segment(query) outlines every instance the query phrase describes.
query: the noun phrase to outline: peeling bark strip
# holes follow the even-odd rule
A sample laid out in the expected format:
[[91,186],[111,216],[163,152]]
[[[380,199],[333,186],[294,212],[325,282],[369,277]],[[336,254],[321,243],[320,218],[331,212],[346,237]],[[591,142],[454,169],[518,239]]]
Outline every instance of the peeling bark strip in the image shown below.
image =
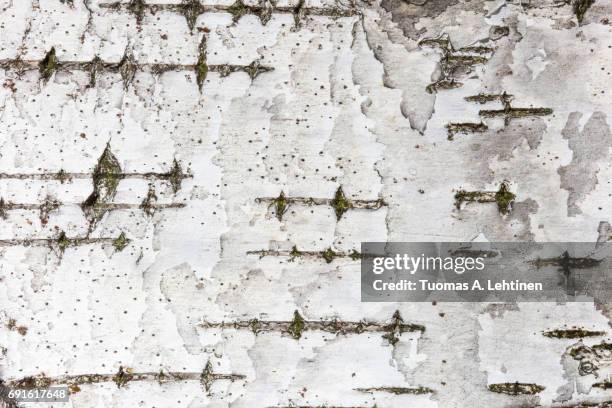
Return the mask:
[[490,384],[488,387],[489,391],[511,395],[532,395],[537,394],[543,391],[546,387],[535,384],[514,382],[516,383],[504,383]]
[[13,70],[19,77],[28,71],[39,71],[42,81],[47,82],[57,71],[85,71],[90,73],[89,87],[94,87],[100,73],[106,72],[119,74],[123,80],[125,89],[129,88],[137,72],[147,72],[158,76],[165,72],[177,70],[184,71],[194,71],[199,79],[204,64],[207,72],[218,72],[222,77],[226,77],[235,72],[246,72],[252,80],[262,73],[272,71],[274,67],[263,66],[256,60],[247,65],[233,65],[229,64],[215,65],[206,65],[206,59],[202,61],[201,55],[195,64],[137,63],[132,54],[127,51],[120,62],[105,62],[96,57],[90,61],[59,61],[55,55],[55,48],[51,48],[42,61],[15,59],[0,59],[0,68],[6,70]]
[[427,387],[418,387],[414,388],[400,387],[375,387],[371,388],[358,388],[354,390],[365,393],[382,392],[391,393],[397,395],[414,395],[429,394],[433,394],[434,392],[433,390]]
[[341,258],[349,258],[353,260],[357,260],[362,258],[364,255],[355,250],[348,252],[337,252],[330,248],[323,251],[306,251],[298,250],[296,246],[294,246],[291,251],[273,250],[261,250],[247,251],[247,255],[257,255],[261,258],[268,256],[283,257],[290,257],[289,261],[293,261],[297,258],[323,258],[327,263],[331,263],[334,259]]
[[113,245],[118,252],[122,251],[129,243],[130,241],[123,232],[116,238],[84,238],[76,237],[70,238],[62,231],[57,238],[41,238],[19,239],[4,239],[0,240],[0,247],[24,246],[25,247],[39,247],[43,246],[56,247],[62,254],[68,247],[109,243]]
[[460,133],[460,134],[475,133],[482,133],[488,130],[488,126],[482,122],[478,123],[450,123],[446,125],[448,135],[447,139],[450,141],[454,140],[454,135]]
[[99,7],[116,10],[125,10],[134,14],[138,24],[142,24],[145,12],[154,14],[160,11],[168,11],[182,14],[185,18],[189,29],[193,31],[199,16],[206,13],[228,13],[232,15],[232,21],[236,22],[245,15],[256,15],[265,26],[274,14],[293,14],[296,27],[300,26],[302,20],[309,15],[322,16],[334,18],[355,16],[359,12],[353,7],[335,7],[331,8],[315,7],[305,7],[303,0],[294,6],[277,6],[275,1],[265,0],[260,0],[257,5],[247,5],[241,0],[237,0],[231,5],[202,5],[199,0],[184,0],[179,4],[148,4],[141,0],[131,0],[130,3],[101,3]]
[[471,191],[459,190],[455,195],[455,205],[457,209],[461,209],[462,203],[467,202],[490,203],[497,203],[498,209],[501,214],[506,214],[510,212],[514,201],[516,197],[516,195],[509,191],[507,182],[502,182],[498,191]]
[[376,210],[388,205],[383,199],[371,200],[347,199],[343,191],[342,187],[338,187],[333,199],[326,199],[307,197],[286,197],[282,190],[277,198],[264,197],[255,199],[256,203],[269,203],[270,207],[274,206],[276,216],[280,222],[283,216],[286,212],[290,204],[296,204],[306,206],[316,206],[320,205],[331,206],[334,210],[338,222],[348,210],[355,209],[361,209]]
[[594,337],[603,336],[607,334],[602,331],[590,331],[590,330],[574,328],[575,329],[559,329],[547,331],[543,332],[543,336],[551,338],[568,339],[575,339],[589,337]]
[[465,47],[455,50],[448,36],[444,35],[437,38],[431,38],[425,39],[419,42],[419,46],[427,46],[437,48],[442,51],[442,57],[440,61],[441,74],[439,79],[425,88],[428,93],[433,93],[440,90],[458,88],[464,84],[457,81],[457,76],[469,73],[475,65],[487,63],[489,58],[482,55],[489,55],[493,53],[495,49],[484,46],[471,46]]
[[239,374],[218,374],[213,372],[212,365],[209,361],[202,372],[166,372],[162,370],[158,372],[134,372],[128,368],[125,369],[121,366],[116,374],[95,374],[67,375],[55,377],[47,377],[43,374],[36,376],[25,377],[20,379],[4,381],[3,386],[10,388],[30,389],[39,388],[47,388],[51,386],[69,386],[72,393],[79,385],[105,383],[114,382],[119,389],[131,382],[153,381],[161,383],[188,381],[199,381],[208,393],[213,382],[221,380],[226,380],[233,381],[247,378],[243,375]]
[[399,336],[403,333],[408,332],[425,332],[425,326],[414,324],[405,323],[398,310],[394,313],[391,323],[386,323],[362,321],[357,322],[337,320],[322,321],[305,320],[296,309],[292,321],[262,321],[255,319],[244,321],[222,322],[200,322],[199,326],[205,329],[219,329],[250,330],[255,334],[270,332],[277,332],[290,335],[293,339],[300,340],[304,331],[320,331],[330,333],[337,335],[357,334],[379,332],[387,333],[382,336],[394,346],[399,340]]

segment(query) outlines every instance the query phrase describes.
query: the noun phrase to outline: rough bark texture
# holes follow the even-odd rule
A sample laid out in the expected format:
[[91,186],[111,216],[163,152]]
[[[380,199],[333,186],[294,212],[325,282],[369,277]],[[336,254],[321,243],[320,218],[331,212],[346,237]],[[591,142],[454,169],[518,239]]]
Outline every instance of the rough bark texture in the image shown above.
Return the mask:
[[608,0],[564,2],[549,1],[377,0],[352,3],[321,0],[248,3],[153,0],[103,4],[96,0],[0,0],[0,325],[0,376],[7,385],[71,385],[72,397],[66,407],[465,407],[610,407],[610,305],[574,304],[364,304],[359,302],[360,267],[355,252],[362,241],[606,241],[612,238],[611,93],[612,35],[608,20],[612,5]]

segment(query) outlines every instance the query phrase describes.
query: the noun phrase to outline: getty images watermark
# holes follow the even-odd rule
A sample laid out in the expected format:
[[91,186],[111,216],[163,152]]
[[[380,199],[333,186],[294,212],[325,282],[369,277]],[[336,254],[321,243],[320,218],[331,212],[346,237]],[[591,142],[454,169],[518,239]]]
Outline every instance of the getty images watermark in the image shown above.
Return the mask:
[[423,302],[436,301],[501,302],[524,301],[554,301],[558,302],[589,301],[601,302],[612,296],[612,243],[480,243],[468,242],[446,243],[364,242],[361,247],[361,297],[363,302]]

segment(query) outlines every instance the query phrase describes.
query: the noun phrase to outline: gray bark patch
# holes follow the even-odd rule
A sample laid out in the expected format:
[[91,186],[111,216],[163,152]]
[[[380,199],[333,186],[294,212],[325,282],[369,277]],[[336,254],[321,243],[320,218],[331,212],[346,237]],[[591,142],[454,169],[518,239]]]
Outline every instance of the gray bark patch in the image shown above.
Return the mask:
[[579,121],[582,116],[580,112],[572,112],[569,117],[565,127],[562,132],[563,138],[568,140],[569,146],[573,153],[573,158],[569,165],[561,167],[558,171],[561,177],[561,188],[569,192],[567,204],[568,208],[568,216],[575,216],[582,213],[579,205],[590,192],[594,190],[598,182],[597,175],[599,170],[597,162],[606,159],[609,155],[609,148],[612,144],[612,135],[606,119],[606,115],[602,112],[594,112],[580,132],[579,127]]

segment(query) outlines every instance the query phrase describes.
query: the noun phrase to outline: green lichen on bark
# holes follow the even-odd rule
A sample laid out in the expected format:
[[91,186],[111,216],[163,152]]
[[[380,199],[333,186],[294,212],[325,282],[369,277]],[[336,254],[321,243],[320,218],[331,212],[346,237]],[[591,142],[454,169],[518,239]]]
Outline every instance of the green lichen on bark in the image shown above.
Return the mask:
[[90,63],[89,66],[90,81],[88,86],[91,88],[95,87],[98,75],[102,70],[104,68],[102,60],[97,56],[95,56]]
[[464,99],[469,102],[476,102],[482,104],[489,102],[497,101],[501,101],[503,105],[507,105],[512,99],[513,95],[508,94],[505,92],[498,94],[488,94],[482,93],[475,95],[465,97]]
[[5,198],[0,198],[0,218],[5,219],[7,218],[7,204],[4,199]]
[[352,250],[349,255],[349,257],[353,260],[358,260],[362,258],[362,254],[359,252],[355,250]]
[[124,370],[123,366],[120,366],[118,371],[117,373],[113,378],[113,383],[114,381],[118,389],[122,387],[134,378],[133,377],[129,372],[131,370]]
[[260,331],[262,326],[260,321],[259,320],[255,318],[250,320],[248,325],[250,329],[254,334],[258,334]]
[[603,381],[601,382],[595,383],[594,382],[593,387],[598,388],[605,390],[612,389],[612,382],[610,381]]
[[459,88],[463,86],[463,83],[459,82],[454,79],[447,80],[443,79],[431,84],[427,85],[426,89],[427,93],[432,94],[440,90],[446,90]]
[[119,72],[123,81],[124,85],[124,89],[127,90],[134,79],[138,68],[136,63],[132,54],[126,50],[125,54],[119,64]]
[[501,183],[499,190],[495,192],[487,191],[470,191],[460,190],[454,195],[456,209],[460,209],[463,202],[493,203],[492,202],[498,203],[497,204],[499,212],[504,215],[509,213],[516,196],[515,194],[509,191],[508,183],[505,181]]
[[499,212],[502,214],[506,214],[510,212],[512,204],[517,196],[509,191],[507,183],[503,182],[500,187],[500,188],[495,194],[495,200],[497,204]]
[[489,129],[488,128],[487,125],[482,122],[478,123],[450,123],[446,125],[448,137],[446,138],[450,141],[454,140],[454,135],[458,133],[466,134],[469,133],[482,133]]
[[180,189],[182,185],[182,181],[185,177],[185,173],[183,172],[181,167],[179,163],[176,158],[173,160],[173,164],[171,170],[167,173],[167,177],[169,181],[173,191],[176,194]]
[[108,203],[114,198],[119,183],[124,176],[118,161],[110,149],[110,144],[107,144],[94,170],[93,177],[93,190],[89,197],[85,200],[81,206],[84,211],[88,216],[92,225],[101,219],[108,209],[103,205]]
[[600,351],[612,352],[612,343],[601,343],[599,344],[594,345],[591,347],[595,350]]
[[301,253],[298,249],[297,246],[294,245],[292,248],[292,250],[290,252],[290,259],[293,260],[301,255]]
[[59,208],[61,204],[58,200],[53,199],[50,197],[46,197],[40,207],[39,214],[39,218],[42,225],[46,225],[48,221],[49,214]]
[[207,392],[211,390],[210,389],[211,385],[214,380],[214,376],[212,364],[210,361],[208,361],[200,376],[200,382],[204,388]]
[[342,189],[342,187],[339,187],[336,192],[330,204],[334,210],[336,217],[338,221],[342,218],[342,215],[348,211],[351,207],[350,202],[346,198]]
[[65,232],[61,231],[56,241],[57,246],[60,252],[61,253],[62,253],[70,246],[71,242],[67,237]]
[[382,336],[382,338],[388,341],[391,346],[395,346],[399,341],[399,336],[402,333],[401,328],[403,320],[399,311],[400,310],[396,310],[392,318],[392,323],[387,326],[387,333]]
[[136,20],[139,25],[142,23],[146,6],[146,3],[142,0],[131,0],[128,4],[127,9],[136,16]]
[[261,65],[259,61],[256,60],[244,68],[244,71],[248,74],[251,79],[252,80],[256,78],[260,73],[264,72],[268,72],[273,70],[273,68],[269,67],[265,67]]
[[294,22],[294,26],[297,30],[301,25],[302,19],[306,16],[307,12],[307,11],[305,7],[305,0],[299,0],[297,4],[294,8],[293,11]]
[[147,195],[141,204],[140,207],[147,215],[151,216],[154,214],[155,210],[155,204],[157,201],[157,195],[156,195],[154,186],[151,184],[147,193]]
[[479,115],[486,118],[503,117],[507,120],[517,118],[522,118],[538,116],[547,116],[552,114],[553,110],[549,108],[516,108],[512,107],[508,104],[502,109],[488,110],[480,110]]
[[600,356],[605,356],[612,352],[612,343],[600,343],[589,347],[581,344],[577,346],[572,348],[569,352],[570,356],[576,359],[581,359],[588,355],[594,354]]
[[188,26],[191,32],[195,27],[198,18],[202,11],[201,9],[201,5],[199,0],[184,0],[181,4],[181,9],[182,13],[186,19]]
[[130,241],[126,236],[124,232],[120,232],[122,233],[113,241],[113,246],[117,252],[121,252],[122,250],[126,248]]
[[338,256],[339,254],[334,251],[330,248],[328,248],[324,250],[321,255],[326,262],[327,263],[331,263],[334,259],[334,258]]
[[290,325],[287,330],[287,331],[294,339],[299,340],[301,337],[305,327],[305,321],[302,317],[297,310],[295,310],[293,319]]
[[451,55],[449,54],[443,57],[442,63],[451,65],[455,68],[461,66],[472,66],[478,64],[484,64],[489,60],[486,58],[481,56],[475,55]]
[[104,189],[106,197],[112,197],[115,193],[119,183],[122,178],[122,170],[118,160],[112,152],[110,148],[110,144],[107,144],[94,170],[93,181],[95,186],[100,189]]
[[262,0],[260,3],[261,8],[256,13],[260,20],[261,24],[265,26],[270,20],[272,16],[272,13],[274,8],[275,2],[273,1],[266,0]]
[[604,336],[606,333],[602,331],[594,331],[583,329],[574,328],[572,329],[557,329],[543,332],[543,336],[551,338],[568,339],[576,339],[588,337],[593,337]]
[[444,50],[452,51],[453,49],[452,45],[448,36],[449,35],[444,35],[434,38],[426,38],[419,41],[418,46],[425,46],[436,47],[440,48]]
[[249,13],[249,9],[244,3],[242,0],[236,0],[227,10],[232,16],[232,18],[233,22],[237,22],[241,17]]
[[534,395],[539,393],[543,391],[546,387],[535,384],[529,383],[523,383],[516,382],[512,383],[504,383],[490,384],[488,387],[489,391],[499,393],[510,395]]
[[369,393],[376,392],[383,392],[390,393],[396,395],[415,395],[432,394],[435,392],[430,388],[421,386],[419,387],[381,387],[361,388],[357,388],[356,391]]
[[67,181],[70,180],[70,177],[66,171],[62,169],[60,169],[60,170],[56,175],[56,179],[60,181],[61,184],[63,184]]
[[479,54],[488,54],[494,52],[494,49],[490,47],[484,46],[467,46],[459,49],[460,52],[469,52]]
[[196,80],[198,87],[201,93],[204,84],[207,77],[208,71],[207,59],[206,52],[207,48],[206,37],[204,36],[199,46],[199,50],[198,59],[195,67],[196,73]]
[[31,376],[25,377],[19,380],[12,383],[11,385],[16,388],[30,389],[39,388],[48,388],[52,383],[52,379],[43,375],[38,376]]
[[[283,216],[287,210],[288,206],[288,204],[287,200],[283,191],[281,191],[279,195],[275,200],[274,198],[273,204],[275,208],[275,212],[276,216],[279,221],[282,221]],[[293,248],[297,250],[295,246]]]
[[56,51],[54,47],[52,47],[43,60],[39,64],[39,70],[41,77],[45,82],[49,80],[56,70],[58,65],[58,60],[56,55]]
[[157,381],[161,384],[165,382],[167,379],[171,379],[171,376],[167,375],[162,368],[160,370],[156,377]]
[[458,210],[463,202],[475,202],[482,203],[491,202],[492,200],[487,192],[458,190],[454,197],[455,199],[455,205]]
[[595,0],[574,0],[572,3],[572,8],[575,15],[579,23],[583,23],[582,22],[587,11],[595,2]]

